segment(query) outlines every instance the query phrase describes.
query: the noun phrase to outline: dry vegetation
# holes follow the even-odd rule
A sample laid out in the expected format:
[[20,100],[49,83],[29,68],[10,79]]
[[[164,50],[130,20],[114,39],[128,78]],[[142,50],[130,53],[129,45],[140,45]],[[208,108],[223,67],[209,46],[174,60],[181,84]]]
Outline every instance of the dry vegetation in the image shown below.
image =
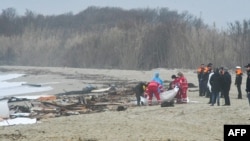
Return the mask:
[[0,64],[5,65],[54,66],[62,66],[86,68],[105,68],[128,69],[176,68],[195,68],[201,63],[213,62],[215,66],[225,65],[231,67],[248,63],[250,50],[250,21],[245,20],[241,23],[238,21],[229,24],[227,28],[221,31],[216,28],[216,23],[212,28],[203,23],[202,17],[197,18],[187,13],[179,13],[176,11],[171,11],[167,8],[155,9],[143,9],[125,10],[118,8],[107,8],[90,7],[79,13],[74,15],[70,13],[54,16],[46,16],[39,14],[35,14],[27,9],[26,16],[19,16],[13,8],[4,9],[0,16]]

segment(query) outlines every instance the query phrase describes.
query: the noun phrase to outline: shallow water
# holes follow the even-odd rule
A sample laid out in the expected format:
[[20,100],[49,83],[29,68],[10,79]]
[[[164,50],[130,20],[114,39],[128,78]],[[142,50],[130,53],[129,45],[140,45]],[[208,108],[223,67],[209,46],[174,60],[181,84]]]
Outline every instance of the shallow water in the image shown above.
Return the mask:
[[22,85],[27,83],[25,82],[9,82],[6,80],[10,80],[16,78],[21,77],[25,74],[0,74],[0,98],[7,96],[13,96],[22,94],[38,92],[47,91],[52,90],[53,88],[49,86],[45,86],[37,87],[26,85]]

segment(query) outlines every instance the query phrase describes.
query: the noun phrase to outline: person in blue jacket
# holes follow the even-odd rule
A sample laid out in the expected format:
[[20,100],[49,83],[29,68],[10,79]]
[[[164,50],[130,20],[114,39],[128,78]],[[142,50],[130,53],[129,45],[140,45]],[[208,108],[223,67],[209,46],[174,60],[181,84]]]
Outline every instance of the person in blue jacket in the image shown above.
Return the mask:
[[163,82],[161,78],[159,76],[159,72],[155,72],[154,76],[152,80],[157,82],[163,86]]

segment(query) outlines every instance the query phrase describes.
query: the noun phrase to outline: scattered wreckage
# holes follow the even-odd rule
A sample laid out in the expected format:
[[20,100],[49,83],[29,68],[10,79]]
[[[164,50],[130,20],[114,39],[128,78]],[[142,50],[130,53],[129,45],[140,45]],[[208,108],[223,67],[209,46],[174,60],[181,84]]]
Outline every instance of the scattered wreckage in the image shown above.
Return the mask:
[[61,93],[55,95],[25,96],[6,97],[0,100],[0,108],[1,106],[0,115],[0,126],[6,126],[20,124],[30,124],[35,123],[39,120],[46,118],[84,114],[100,112],[111,110],[114,111],[122,111],[126,110],[128,106],[133,105],[131,103],[134,99],[134,93],[132,87],[128,88],[123,88],[119,89],[111,85],[110,87],[98,89],[93,87],[87,87],[82,90],[78,91],[73,91]]
[[[31,124],[35,123],[40,120],[46,118],[53,118],[55,117],[66,116],[84,114],[94,113],[106,111],[122,111],[126,110],[130,106],[136,106],[136,102],[135,98],[134,87],[138,82],[135,82],[130,84],[125,87],[120,87],[118,88],[112,85],[108,87],[98,89],[94,87],[87,87],[81,90],[77,91],[72,91],[61,93],[54,95],[23,96],[7,97],[0,99],[0,108],[1,106],[0,115],[0,126],[6,126],[20,124]],[[173,99],[179,88],[174,89],[169,91],[164,91],[165,95],[161,95],[161,99],[169,100]],[[162,107],[174,106],[172,104],[167,103],[163,103]],[[145,105],[147,101],[145,98],[140,98],[144,101]],[[39,85],[28,84],[31,86],[39,87]]]

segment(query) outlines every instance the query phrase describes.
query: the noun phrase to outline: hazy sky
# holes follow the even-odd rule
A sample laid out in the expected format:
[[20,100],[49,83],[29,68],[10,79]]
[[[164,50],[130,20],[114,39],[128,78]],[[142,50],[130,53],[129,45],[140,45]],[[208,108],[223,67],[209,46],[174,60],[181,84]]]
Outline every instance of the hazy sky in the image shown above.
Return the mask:
[[187,10],[191,14],[195,16],[200,17],[204,20],[205,23],[211,25],[215,22],[218,28],[226,27],[228,22],[233,22],[237,20],[242,21],[243,19],[250,20],[250,0],[0,0],[0,10],[6,9],[11,7],[16,9],[19,15],[23,15],[27,9],[32,11],[38,14],[49,15],[56,15],[71,12],[75,14],[85,9],[90,6],[94,6],[105,7],[107,6],[112,7],[120,7],[124,9],[141,8],[157,8],[166,7],[170,10],[175,10],[181,13]]

